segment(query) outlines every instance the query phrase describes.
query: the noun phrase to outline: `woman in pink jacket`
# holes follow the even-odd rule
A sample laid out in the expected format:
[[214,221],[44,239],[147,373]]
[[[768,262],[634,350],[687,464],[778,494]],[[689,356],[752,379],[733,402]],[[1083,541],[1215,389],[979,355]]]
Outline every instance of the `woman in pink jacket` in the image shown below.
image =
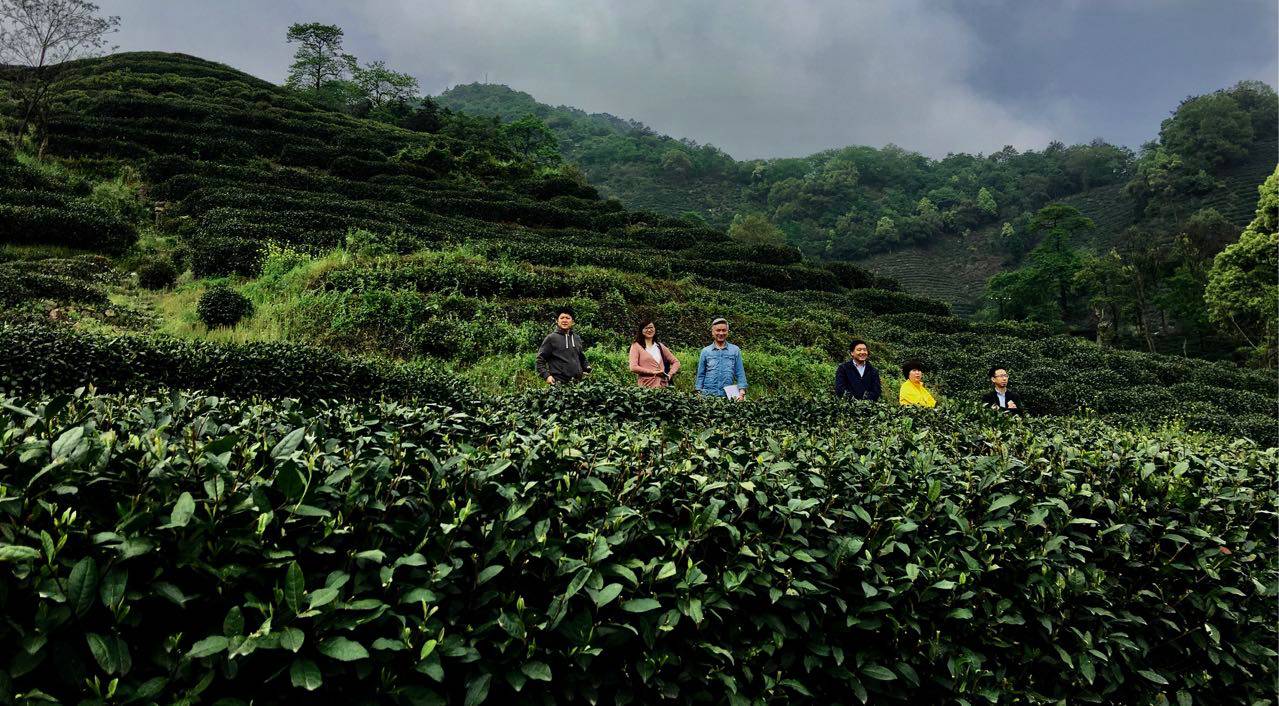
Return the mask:
[[638,383],[641,387],[652,388],[660,388],[669,386],[673,376],[680,368],[680,363],[667,347],[655,340],[656,329],[653,321],[645,320],[640,323],[635,340],[630,346],[629,355],[630,370],[637,375]]

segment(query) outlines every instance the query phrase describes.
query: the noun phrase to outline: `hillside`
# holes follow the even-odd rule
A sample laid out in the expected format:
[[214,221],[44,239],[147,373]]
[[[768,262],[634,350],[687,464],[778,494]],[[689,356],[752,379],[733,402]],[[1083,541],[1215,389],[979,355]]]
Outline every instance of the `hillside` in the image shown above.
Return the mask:
[[[531,114],[544,121],[558,138],[560,150],[567,160],[582,167],[592,184],[607,196],[618,198],[628,207],[676,217],[687,212],[698,213],[714,225],[726,227],[734,215],[749,207],[741,188],[750,182],[753,164],[736,161],[716,148],[659,134],[642,123],[607,114],[592,114],[567,106],[551,106],[537,101],[533,96],[499,84],[476,84],[455,86],[434,99],[443,107],[477,116],[499,116],[508,122]],[[675,152],[684,158],[663,164],[664,156]]]
[[[582,166],[593,183],[628,206],[673,215],[694,211],[715,225],[726,226],[735,213],[764,212],[809,256],[852,261],[901,282],[906,291],[947,302],[956,313],[967,316],[977,311],[989,277],[1018,266],[1020,253],[1011,251],[999,236],[1002,223],[1022,224],[1037,209],[1053,201],[1075,206],[1098,224],[1082,246],[1105,253],[1128,226],[1144,226],[1158,233],[1170,225],[1145,219],[1140,204],[1124,192],[1134,165],[1132,153],[1099,142],[1069,147],[1056,143],[1039,152],[1006,149],[988,156],[955,154],[936,161],[896,148],[851,147],[793,159],[737,161],[712,147],[659,135],[645,125],[606,114],[589,114],[571,107],[543,105],[529,95],[500,85],[472,84],[452,88],[437,98],[442,105],[471,114],[513,120],[530,114],[541,119],[556,133],[565,159]],[[1215,208],[1240,230],[1252,218],[1257,187],[1277,162],[1276,145],[1262,136],[1243,159],[1216,175],[1225,185],[1206,194],[1175,198],[1175,211],[1183,217],[1201,208]],[[997,211],[983,214],[977,204],[981,190],[989,192]],[[920,208],[921,198],[929,201],[936,214],[927,218]],[[878,227],[884,217],[892,221],[885,237]]]
[[[658,134],[644,124],[605,114],[589,115],[578,109],[540,104],[533,97],[501,85],[471,84],[452,88],[436,98],[440,104],[465,113],[511,121],[530,115],[543,119],[557,137],[565,159],[582,166],[593,183],[631,207],[644,207],[673,216],[692,210],[717,225],[727,226],[735,213],[760,212],[772,219],[794,244],[808,255],[825,259],[858,260],[877,253],[923,247],[981,226],[1014,220],[1054,200],[1094,187],[1125,181],[1133,157],[1130,151],[1101,142],[1069,146],[1054,142],[1042,151],[1019,152],[1009,146],[992,155],[951,154],[938,161],[890,144],[882,148],[851,146],[800,157],[738,161],[716,148]],[[888,229],[879,227],[888,218]]]
[[[976,312],[990,277],[1013,266],[1013,261],[1004,248],[998,246],[999,229],[993,224],[963,236],[944,237],[930,244],[899,251],[874,255],[856,262],[872,271],[899,281],[905,291],[946,302],[957,315],[968,316]],[[1241,230],[1252,218],[1256,207],[1257,187],[1273,170],[1277,161],[1275,143],[1267,143],[1255,151],[1243,162],[1230,168],[1222,177],[1223,187],[1202,196],[1185,200],[1181,206],[1186,214],[1205,208],[1215,208],[1233,225]],[[1151,225],[1150,221],[1141,217],[1137,204],[1127,195],[1123,184],[1112,184],[1062,198],[1059,202],[1073,207],[1092,220],[1096,227],[1075,245],[1092,252],[1103,253],[1118,245],[1122,233],[1132,226]]]
[[[0,701],[187,703],[633,703],[950,702],[1217,702],[1266,699],[1273,681],[1274,474],[1279,426],[1270,372],[1104,348],[1030,323],[971,324],[934,299],[893,291],[857,267],[807,262],[794,247],[738,244],[716,227],[618,205],[567,169],[530,162],[490,122],[456,115],[430,133],[340,115],[226,66],[178,54],[132,53],[62,65],[46,144],[26,142],[0,160],[0,488],[0,644],[22,646],[0,661]],[[727,316],[750,381],[741,404],[688,394],[711,319]],[[592,370],[587,381],[548,388],[533,369],[534,353],[563,304],[572,305]],[[646,317],[685,366],[671,390],[637,390],[625,352]],[[884,403],[831,399],[832,378],[853,337],[865,338],[884,377]],[[991,364],[1009,368],[1029,415],[1016,418],[978,407]],[[920,358],[939,409],[898,407],[899,363]]]

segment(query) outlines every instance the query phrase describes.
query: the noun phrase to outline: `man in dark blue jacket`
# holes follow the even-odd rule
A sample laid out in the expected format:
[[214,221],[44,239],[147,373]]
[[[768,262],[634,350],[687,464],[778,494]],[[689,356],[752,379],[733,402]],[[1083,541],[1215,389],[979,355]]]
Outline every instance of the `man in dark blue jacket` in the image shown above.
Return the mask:
[[854,399],[876,401],[881,397],[881,383],[878,370],[868,362],[869,353],[867,344],[858,338],[850,343],[850,360],[844,362],[836,369],[835,393],[837,397],[846,395]]

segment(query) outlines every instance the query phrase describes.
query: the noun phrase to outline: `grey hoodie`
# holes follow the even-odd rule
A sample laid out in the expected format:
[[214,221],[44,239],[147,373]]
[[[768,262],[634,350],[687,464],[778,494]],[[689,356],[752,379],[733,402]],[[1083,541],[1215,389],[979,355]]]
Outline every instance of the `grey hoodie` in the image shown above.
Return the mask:
[[572,329],[566,332],[557,328],[544,339],[539,349],[536,361],[536,369],[542,379],[551,376],[558,382],[578,379],[591,370],[586,360],[581,339]]

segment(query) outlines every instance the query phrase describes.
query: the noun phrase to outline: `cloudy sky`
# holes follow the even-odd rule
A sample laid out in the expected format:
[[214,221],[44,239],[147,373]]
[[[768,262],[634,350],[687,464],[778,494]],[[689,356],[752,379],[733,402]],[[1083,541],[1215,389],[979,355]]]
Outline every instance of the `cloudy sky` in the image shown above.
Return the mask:
[[664,133],[717,145],[738,158],[796,156],[848,144],[896,144],[936,157],[951,152],[991,152],[1007,144],[1038,149],[1055,139],[1071,144],[1099,137],[1136,148],[1157,134],[1159,123],[1187,96],[1207,93],[1245,79],[1279,82],[1279,8],[1274,0],[822,0],[318,0],[97,0],[105,13],[122,16],[119,49],[179,51],[226,63],[268,80],[283,81],[293,50],[283,41],[289,23],[315,21],[336,24],[345,29],[347,51],[366,61],[379,59],[418,78],[424,92],[435,94],[455,84],[487,80],[528,92],[539,100],[639,120]]

